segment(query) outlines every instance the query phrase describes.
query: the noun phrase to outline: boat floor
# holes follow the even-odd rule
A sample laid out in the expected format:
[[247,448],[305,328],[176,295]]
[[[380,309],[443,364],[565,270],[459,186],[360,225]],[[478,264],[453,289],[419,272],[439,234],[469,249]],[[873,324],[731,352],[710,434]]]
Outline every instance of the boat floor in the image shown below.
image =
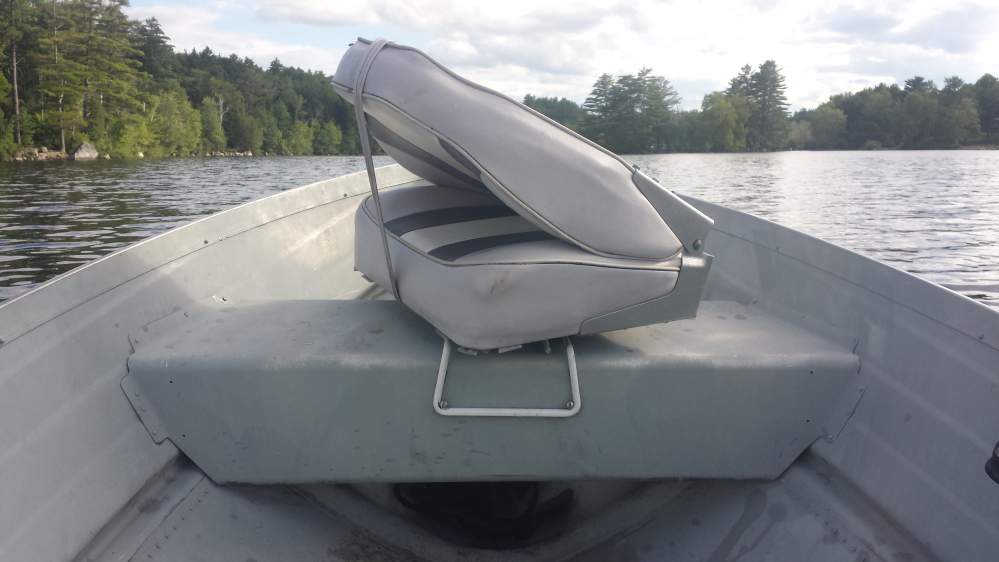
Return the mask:
[[80,556],[78,560],[147,560],[263,562],[269,560],[376,561],[415,560],[588,560],[656,561],[661,560],[751,561],[758,560],[862,561],[875,560],[902,562],[933,559],[920,544],[897,530],[866,499],[842,481],[819,460],[805,452],[777,481],[665,481],[641,483],[623,498],[552,539],[526,548],[502,551],[482,550],[455,546],[425,531],[416,520],[377,504],[349,485],[276,486],[216,485],[186,458],[181,457],[147,486]]

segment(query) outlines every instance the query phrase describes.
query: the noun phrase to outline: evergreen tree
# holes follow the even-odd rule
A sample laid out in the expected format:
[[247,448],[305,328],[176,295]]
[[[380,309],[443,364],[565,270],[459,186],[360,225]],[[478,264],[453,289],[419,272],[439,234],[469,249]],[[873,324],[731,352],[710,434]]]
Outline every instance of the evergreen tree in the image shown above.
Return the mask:
[[644,120],[649,123],[650,139],[643,151],[662,152],[669,146],[674,143],[675,131],[675,124],[674,115],[680,103],[680,97],[666,78],[653,75],[651,69],[643,69],[639,74],[639,78],[642,82],[644,93],[641,108]]
[[925,93],[935,91],[937,88],[932,80],[927,80],[921,76],[915,76],[915,77],[905,80],[904,92],[920,92]]
[[[275,59],[265,70],[243,56],[217,54],[208,49],[176,53],[156,20],[130,21],[124,13],[125,0],[0,0],[0,156],[11,156],[21,146],[40,145],[66,147],[85,139],[112,156],[133,157],[139,152],[151,155],[225,151],[226,147],[279,154],[357,154],[360,150],[353,108],[329,86],[329,75],[287,66]],[[954,75],[945,79],[942,89],[919,75],[905,81],[904,88],[892,84],[836,95],[814,110],[799,111],[791,120],[787,113],[784,78],[775,63],[769,60],[755,69],[746,64],[723,91],[706,95],[699,111],[679,111],[679,97],[666,79],[647,68],[617,78],[602,74],[582,107],[564,98],[525,96],[525,104],[617,152],[771,150],[786,148],[858,148],[869,142],[891,148],[952,147],[992,135],[999,127],[999,81],[989,73],[970,85]]]
[[974,85],[968,84],[958,76],[945,77],[945,86],[939,93],[939,99],[942,106],[949,107],[954,105],[965,99],[970,99],[973,101],[975,96]]
[[582,132],[591,139],[615,152],[632,154],[664,149],[670,142],[676,126],[673,115],[679,103],[679,97],[666,78],[654,75],[651,69],[643,68],[635,75],[624,75],[615,80],[607,74],[600,77],[583,107],[585,111],[582,122]]
[[583,106],[584,112],[581,125],[581,131],[584,135],[598,144],[605,145],[607,133],[611,121],[610,108],[612,91],[615,86],[611,75],[605,73],[599,77],[594,85],[590,95],[586,100]]
[[984,74],[975,84],[975,94],[977,105],[977,109],[980,121],[981,131],[986,134],[987,142],[992,142],[991,133],[999,131],[999,80],[991,74]]
[[785,94],[786,90],[785,79],[775,61],[769,60],[759,66],[758,71],[752,74],[750,88],[751,97],[755,103],[752,125],[752,140],[753,148],[757,150],[775,150],[783,148],[786,142],[789,125],[789,119],[786,111],[788,106]]
[[739,74],[730,80],[728,89],[724,92],[729,95],[740,94],[748,98],[752,98],[753,88],[753,70],[751,66],[747,64],[742,67]]
[[610,91],[608,112],[611,121],[605,131],[606,147],[615,152],[626,154],[634,154],[646,152],[650,137],[651,124],[641,115],[642,107],[644,103],[644,81],[639,77],[630,74],[621,76],[616,80]]
[[60,151],[66,152],[66,129],[74,130],[87,125],[83,118],[83,102],[86,91],[87,70],[86,61],[86,38],[77,28],[77,22],[69,16],[73,13],[64,9],[68,3],[53,2],[50,9],[42,12],[41,24],[45,31],[39,42],[39,50],[35,57],[40,82],[37,87],[37,93],[41,99],[40,116],[42,122],[57,131]]
[[[85,49],[84,104],[84,119],[88,119],[87,110],[93,106],[91,99],[103,106],[110,128],[114,128],[119,120],[128,123],[143,121],[140,116],[147,108],[149,96],[139,91],[139,61],[134,57],[141,56],[142,52],[133,47],[133,26],[121,9],[128,4],[126,0],[78,0],[64,3],[76,10]],[[144,135],[127,135],[111,136],[111,146],[107,147],[108,152],[126,155],[151,151]]]
[[136,43],[142,54],[138,59],[141,64],[140,70],[149,74],[158,79],[169,78],[176,78],[179,69],[179,65],[172,46],[156,18],[149,18],[136,27]]
[[[3,61],[3,72],[7,77],[0,86],[3,91],[2,96],[10,100],[9,106],[10,124],[1,129],[10,131],[12,144],[21,144],[20,95],[19,73],[24,61],[25,47],[31,44],[32,35],[38,32],[34,27],[33,7],[25,0],[0,0],[0,61]],[[5,151],[10,153],[12,146]],[[0,117],[0,123],[4,122]]]

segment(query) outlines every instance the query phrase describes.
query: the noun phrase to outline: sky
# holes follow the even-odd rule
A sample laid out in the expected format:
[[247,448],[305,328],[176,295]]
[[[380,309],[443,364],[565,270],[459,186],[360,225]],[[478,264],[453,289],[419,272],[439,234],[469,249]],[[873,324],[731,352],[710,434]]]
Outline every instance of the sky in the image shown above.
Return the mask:
[[704,94],[723,89],[746,63],[754,67],[774,59],[785,75],[790,109],[813,108],[833,95],[883,83],[899,83],[918,74],[942,86],[945,77],[956,75],[971,83],[986,73],[999,74],[999,21],[999,3],[994,0],[948,1],[914,0],[845,1],[835,0],[666,0],[353,0],[132,0],[127,12],[134,19],[156,18],[177,50],[209,48],[218,54],[248,57],[265,68],[277,57],[283,64],[333,74],[344,50],[358,37],[384,38],[420,49],[467,78],[521,100],[525,94],[565,97],[582,104],[600,74],[623,75],[648,67],[671,82],[681,96],[684,109],[699,108]]

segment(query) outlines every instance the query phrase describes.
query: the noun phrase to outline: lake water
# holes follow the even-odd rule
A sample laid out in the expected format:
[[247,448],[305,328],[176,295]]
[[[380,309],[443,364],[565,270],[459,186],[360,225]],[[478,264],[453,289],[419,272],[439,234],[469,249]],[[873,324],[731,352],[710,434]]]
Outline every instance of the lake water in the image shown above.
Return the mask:
[[[954,289],[990,305],[999,306],[999,151],[887,151],[883,152],[793,152],[758,154],[683,154],[632,156],[627,158],[670,189],[744,211],[830,241]],[[12,298],[55,276],[119,248],[198,218],[266,195],[363,169],[361,157],[255,157],[251,158],[204,158],[77,162],[0,163],[0,300]],[[390,158],[375,158],[379,166],[390,162]]]

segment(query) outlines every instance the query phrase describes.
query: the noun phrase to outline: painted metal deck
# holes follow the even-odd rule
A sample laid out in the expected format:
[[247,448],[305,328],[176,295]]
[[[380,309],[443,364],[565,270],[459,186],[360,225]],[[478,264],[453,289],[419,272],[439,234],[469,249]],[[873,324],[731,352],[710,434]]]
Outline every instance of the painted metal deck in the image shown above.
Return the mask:
[[218,486],[187,460],[171,464],[138,498],[125,524],[110,525],[78,559],[90,561],[177,561],[258,562],[284,560],[338,562],[440,561],[515,562],[568,560],[648,562],[674,560],[702,560],[710,562],[797,560],[817,562],[919,562],[936,560],[925,548],[897,528],[821,460],[806,454],[775,481],[665,481],[638,483],[622,496],[572,524],[551,540],[521,549],[498,551],[456,547],[426,531],[418,519],[401,508],[372,501],[379,493],[344,485],[274,486]]
[[[185,308],[132,334],[133,353],[122,388],[155,441],[171,440],[218,483],[402,482],[686,478],[775,478],[817,438],[834,440],[863,395],[853,337],[828,325],[805,331],[769,312],[731,302],[704,302],[696,318],[573,339],[583,408],[571,418],[449,417],[435,413],[433,397],[443,341],[428,323],[396,301],[309,301],[219,302],[210,298],[207,304]],[[539,343],[502,354],[453,355],[443,397],[454,406],[563,408],[571,398],[563,345],[555,340],[550,354]]]
[[[786,482],[686,482],[715,498],[699,505],[669,503],[646,522],[593,546],[603,559],[806,560],[916,560],[931,559],[992,562],[999,551],[999,489],[982,468],[999,435],[999,314],[960,295],[838,247],[748,215],[692,199],[693,204],[717,221],[705,250],[716,256],[704,298],[736,302],[775,314],[801,331],[811,331],[810,318],[857,336],[864,397],[834,442],[819,439],[782,475]],[[154,442],[120,389],[130,348],[126,334],[214,295],[231,301],[364,298],[366,284],[351,272],[352,213],[368,188],[362,173],[292,190],[201,220],[93,262],[0,307],[0,482],[0,560],[145,560],[158,549],[138,550],[159,531],[182,554],[180,536],[163,523],[186,497],[200,504],[188,493],[206,477],[197,469],[178,474],[170,468],[186,459],[170,441]],[[442,556],[417,544],[433,538],[405,540],[392,533],[409,533],[408,521],[385,516],[385,505],[345,500],[360,495],[325,496],[344,488],[319,484],[286,495],[275,487],[211,487],[208,497],[227,498],[242,494],[245,510],[217,511],[223,517],[188,528],[187,556],[163,554],[189,560],[286,559],[301,551],[257,548],[261,543],[281,542],[284,527],[263,512],[252,526],[248,513],[269,505],[256,492],[292,498],[316,525],[315,543],[328,547],[301,555],[305,560],[454,559],[468,553],[457,550]],[[387,187],[415,180],[396,166],[379,170],[379,184]],[[545,548],[504,553],[506,559],[554,559]],[[822,501],[794,504],[806,491]],[[244,543],[256,553],[235,559],[227,549],[245,556]],[[847,543],[831,540],[847,531]],[[764,506],[754,489],[767,493]]]

